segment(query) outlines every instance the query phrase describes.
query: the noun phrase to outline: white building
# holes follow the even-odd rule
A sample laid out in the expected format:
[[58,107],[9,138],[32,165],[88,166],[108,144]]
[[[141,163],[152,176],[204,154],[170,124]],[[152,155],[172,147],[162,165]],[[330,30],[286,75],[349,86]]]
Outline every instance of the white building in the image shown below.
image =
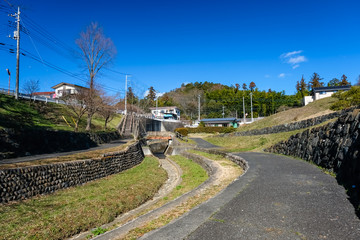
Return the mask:
[[171,106],[169,107],[164,107],[150,108],[151,112],[151,113],[155,118],[164,119],[171,119],[180,120],[180,110],[175,106]]
[[347,86],[343,86],[325,87],[313,88],[312,92],[312,96],[305,96],[304,99],[304,105],[306,105],[317,100],[322,99],[327,97],[331,97],[333,93],[340,91],[345,91],[350,90],[351,86],[352,85],[345,85]]
[[54,97],[52,98],[59,98],[67,94],[76,94],[78,93],[80,89],[89,89],[78,85],[66,83],[62,82],[52,87],[55,91]]

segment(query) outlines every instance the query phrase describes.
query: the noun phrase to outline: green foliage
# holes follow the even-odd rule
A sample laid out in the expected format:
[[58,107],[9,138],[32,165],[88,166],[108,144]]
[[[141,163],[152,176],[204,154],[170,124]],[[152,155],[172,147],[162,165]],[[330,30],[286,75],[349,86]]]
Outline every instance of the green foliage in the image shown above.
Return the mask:
[[331,105],[330,109],[335,110],[339,110],[352,106],[360,105],[360,87],[358,86],[354,86],[348,91],[344,91],[346,92],[340,91],[336,93],[332,96],[340,100],[336,102],[332,105]]
[[232,127],[202,127],[200,126],[196,128],[187,128],[189,134],[190,133],[230,133],[236,131],[236,129]]
[[182,136],[188,136],[188,128],[176,128],[175,131],[176,132],[180,133]]
[[93,236],[97,236],[106,232],[108,230],[100,227],[97,228],[92,230],[91,229],[91,234],[92,232]]

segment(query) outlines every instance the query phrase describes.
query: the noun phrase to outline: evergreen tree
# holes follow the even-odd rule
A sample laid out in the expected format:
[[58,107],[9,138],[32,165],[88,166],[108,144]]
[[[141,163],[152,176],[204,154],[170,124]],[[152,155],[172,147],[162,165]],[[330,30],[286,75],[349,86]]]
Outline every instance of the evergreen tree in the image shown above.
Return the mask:
[[346,86],[351,84],[347,81],[347,77],[344,73],[341,78],[340,86]]
[[255,89],[256,85],[254,82],[251,82],[249,85],[250,90],[253,91]]
[[318,74],[314,72],[314,73],[309,82],[309,86],[312,90],[314,88],[323,87],[324,85],[324,83],[323,82],[319,82],[324,78],[320,78],[319,74]]
[[328,87],[340,86],[340,80],[336,78],[333,78],[330,82],[329,80]]
[[305,93],[307,90],[307,85],[303,76],[302,74],[302,77],[300,81],[301,82],[297,81],[296,88],[296,90],[301,94],[301,98],[304,98],[305,94]]

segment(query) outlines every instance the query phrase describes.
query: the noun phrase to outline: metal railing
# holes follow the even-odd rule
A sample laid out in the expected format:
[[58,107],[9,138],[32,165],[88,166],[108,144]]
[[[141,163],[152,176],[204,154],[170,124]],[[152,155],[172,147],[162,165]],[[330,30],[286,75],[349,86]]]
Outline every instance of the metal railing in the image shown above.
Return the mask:
[[[66,103],[62,100],[49,98],[45,97],[37,96],[31,96],[27,94],[19,93],[19,98],[36,101],[40,101],[48,103],[49,102],[58,104],[62,104],[66,105]],[[13,96],[15,96],[15,92],[14,90],[10,90],[10,92],[8,89],[0,88],[0,93],[3,94]]]

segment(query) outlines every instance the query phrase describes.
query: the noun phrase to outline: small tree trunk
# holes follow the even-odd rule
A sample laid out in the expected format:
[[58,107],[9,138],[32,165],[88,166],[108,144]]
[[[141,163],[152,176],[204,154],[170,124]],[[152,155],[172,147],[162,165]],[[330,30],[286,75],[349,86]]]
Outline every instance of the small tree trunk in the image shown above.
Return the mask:
[[91,129],[91,125],[92,115],[91,113],[88,113],[87,121],[87,125],[85,130],[88,131],[92,130]]
[[104,127],[104,131],[108,130],[107,129],[107,125],[110,117],[108,115],[105,119]]

